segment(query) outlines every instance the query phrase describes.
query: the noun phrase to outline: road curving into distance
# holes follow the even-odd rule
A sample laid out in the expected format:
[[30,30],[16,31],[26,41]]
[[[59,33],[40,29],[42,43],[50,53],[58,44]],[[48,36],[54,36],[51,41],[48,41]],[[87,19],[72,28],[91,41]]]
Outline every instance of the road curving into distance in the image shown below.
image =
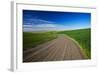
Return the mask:
[[23,51],[23,62],[34,62],[49,61],[55,61],[70,60],[80,60],[85,59],[84,55],[80,47],[75,42],[65,35],[64,34],[60,34],[57,38],[51,41],[38,45],[37,47],[31,48],[27,50]]

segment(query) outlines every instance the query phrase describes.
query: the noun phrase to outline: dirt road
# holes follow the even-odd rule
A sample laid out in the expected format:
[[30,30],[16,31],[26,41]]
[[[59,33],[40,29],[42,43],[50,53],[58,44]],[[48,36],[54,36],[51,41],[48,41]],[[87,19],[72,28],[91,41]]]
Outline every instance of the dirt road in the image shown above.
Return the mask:
[[58,38],[57,38],[53,40],[37,46],[37,47],[29,49],[23,52],[23,62],[31,62],[46,61],[54,61],[69,60],[78,60],[85,59],[83,54],[82,51],[81,51],[79,46],[72,40],[68,37],[66,37],[66,36],[62,34],[63,35],[59,35]]

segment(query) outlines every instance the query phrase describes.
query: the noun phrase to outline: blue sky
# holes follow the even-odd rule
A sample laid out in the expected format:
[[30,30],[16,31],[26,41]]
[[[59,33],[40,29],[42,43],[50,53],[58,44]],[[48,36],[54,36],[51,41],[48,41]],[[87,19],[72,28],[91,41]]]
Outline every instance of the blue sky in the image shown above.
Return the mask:
[[29,10],[23,10],[23,25],[24,31],[35,31],[50,30],[72,30],[77,29],[90,28],[91,26],[91,15],[90,13],[86,13],[72,12],[63,12],[49,11],[43,11]]

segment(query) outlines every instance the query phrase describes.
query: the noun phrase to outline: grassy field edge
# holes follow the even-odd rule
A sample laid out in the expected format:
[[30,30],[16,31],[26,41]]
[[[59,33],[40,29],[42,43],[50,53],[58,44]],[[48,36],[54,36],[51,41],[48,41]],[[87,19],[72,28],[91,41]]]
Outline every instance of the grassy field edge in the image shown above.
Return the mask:
[[28,50],[26,49],[35,47],[40,44],[47,42],[56,38],[57,38],[57,36],[56,32],[42,32],[38,33],[34,32],[36,33],[30,32],[23,32],[23,50]]
[[67,37],[71,40],[77,45],[79,45],[77,46],[81,49],[79,49],[82,54],[83,55],[85,59],[86,59],[90,58],[86,55],[86,52],[81,46],[79,43],[80,42],[78,42],[74,39],[67,35],[65,36]]

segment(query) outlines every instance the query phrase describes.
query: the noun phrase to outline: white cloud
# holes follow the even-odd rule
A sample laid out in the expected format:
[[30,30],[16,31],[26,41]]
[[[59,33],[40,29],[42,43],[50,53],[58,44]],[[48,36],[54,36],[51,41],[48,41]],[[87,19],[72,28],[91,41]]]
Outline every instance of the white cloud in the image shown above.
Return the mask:
[[36,25],[24,25],[23,27],[25,32],[26,31],[47,31],[52,30],[56,30],[56,28],[55,24],[40,24]]
[[32,25],[23,25],[24,28],[32,28]]
[[23,25],[24,28],[28,28],[37,27],[41,28],[40,27],[42,28],[43,27],[56,27],[56,25],[54,24],[40,24],[36,25]]
[[55,23],[50,21],[39,19],[34,19],[30,18],[32,19],[25,19],[24,21],[24,25],[32,25],[45,24],[51,24]]
[[55,24],[41,24],[39,25],[39,24],[32,27],[42,27],[40,28],[45,27],[56,27]]

